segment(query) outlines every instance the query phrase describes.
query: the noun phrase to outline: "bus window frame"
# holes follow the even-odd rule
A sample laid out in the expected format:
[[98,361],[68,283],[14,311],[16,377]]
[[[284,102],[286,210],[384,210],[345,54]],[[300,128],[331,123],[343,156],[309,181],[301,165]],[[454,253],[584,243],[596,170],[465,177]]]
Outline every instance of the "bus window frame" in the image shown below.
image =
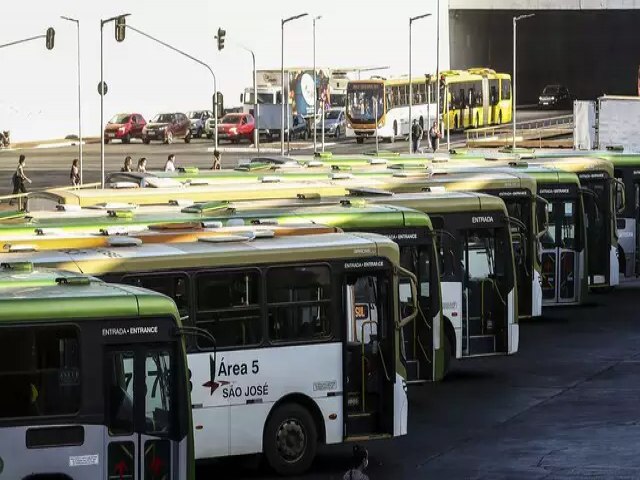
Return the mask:
[[[83,381],[83,346],[85,342],[82,330],[77,322],[53,322],[44,320],[36,322],[7,323],[0,326],[0,332],[6,329],[24,329],[25,331],[32,332],[36,329],[71,329],[75,331],[78,351],[78,367],[80,381],[78,406],[76,410],[72,412],[50,415],[33,415],[6,417],[0,417],[0,428],[24,425],[54,425],[64,420],[71,421],[80,417],[85,413],[85,394],[84,390],[86,387]],[[40,391],[36,390],[39,396]]]

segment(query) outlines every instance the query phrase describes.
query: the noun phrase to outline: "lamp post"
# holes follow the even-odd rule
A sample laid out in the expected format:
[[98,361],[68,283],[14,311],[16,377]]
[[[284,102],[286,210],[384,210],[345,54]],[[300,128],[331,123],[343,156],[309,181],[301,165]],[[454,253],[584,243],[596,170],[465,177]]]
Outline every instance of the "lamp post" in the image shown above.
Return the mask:
[[101,188],[104,188],[105,184],[105,152],[104,143],[105,139],[104,134],[104,97],[106,90],[104,87],[104,71],[103,38],[103,30],[105,24],[115,21],[121,17],[126,17],[131,14],[127,14],[111,17],[107,19],[100,19],[100,82],[99,86],[100,100],[100,122],[101,140],[100,147],[101,169]]
[[81,91],[81,66],[80,43],[80,23],[78,19],[65,16],[60,16],[61,19],[75,23],[77,28],[77,60],[78,104],[78,127],[79,149],[79,166],[80,184],[83,185],[83,148],[82,125]]
[[[313,18],[313,69],[314,91],[314,111],[313,132],[313,150],[315,155],[317,148],[317,127],[316,129],[318,106],[317,107],[318,95],[317,77],[316,62],[316,21],[321,19],[323,16],[317,16]],[[324,112],[321,118],[322,125],[324,125]],[[323,137],[323,148],[324,146],[324,135]],[[324,107],[324,101],[323,104]]]
[[413,153],[412,150],[412,104],[413,100],[412,77],[412,26],[413,22],[427,17],[431,15],[430,13],[426,13],[421,15],[409,18],[409,154]]
[[518,21],[534,17],[536,14],[527,14],[513,17],[513,71],[512,94],[512,115],[513,143],[512,147],[515,152],[516,149],[516,86],[517,64],[517,23]]
[[436,93],[435,91],[436,101],[436,119],[439,131],[442,131],[441,127],[440,108],[440,40],[440,0],[436,0],[436,68],[436,78],[435,85]]
[[[308,16],[308,13],[304,13],[281,20],[281,119],[280,144],[281,142],[280,150],[280,154],[284,156],[284,142],[285,120],[285,87],[284,64],[284,25],[292,21]],[[286,100],[288,107],[288,94]]]

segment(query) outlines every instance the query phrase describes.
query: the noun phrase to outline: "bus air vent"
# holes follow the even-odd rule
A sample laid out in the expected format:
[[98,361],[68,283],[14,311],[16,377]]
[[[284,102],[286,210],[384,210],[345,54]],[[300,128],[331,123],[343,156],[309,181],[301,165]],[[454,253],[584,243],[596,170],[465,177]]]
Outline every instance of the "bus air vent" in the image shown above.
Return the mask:
[[375,157],[377,158],[373,158],[369,159],[369,163],[372,165],[386,165],[388,162],[388,160],[384,158],[383,158]]
[[202,228],[215,229],[222,228],[224,224],[220,221],[206,221],[202,222]]
[[263,183],[277,183],[281,182],[281,178],[277,176],[265,176],[258,179]]
[[341,180],[352,179],[354,178],[353,174],[349,173],[339,172],[341,173],[332,173],[330,177],[333,180]]
[[191,206],[195,203],[193,200],[187,199],[177,199],[173,200],[169,200],[169,206],[186,207]]
[[60,277],[55,279],[56,283],[60,285],[77,286],[85,286],[91,284],[91,278],[84,276],[72,276],[68,277]]
[[17,253],[36,252],[38,248],[34,245],[24,244],[19,244],[15,245],[11,244],[5,244],[3,248],[6,252],[11,253]]
[[143,243],[141,239],[127,236],[116,236],[108,238],[107,242],[109,246],[114,247],[135,247],[139,246]]
[[208,243],[219,243],[242,242],[252,241],[256,238],[256,234],[252,231],[245,232],[241,232],[237,234],[220,235],[204,237],[198,239],[199,242]]
[[8,271],[33,272],[33,262],[8,262],[0,264],[0,267],[4,270]]
[[442,186],[430,186],[422,188],[422,191],[430,193],[446,193],[446,188]]
[[249,222],[253,225],[278,225],[279,223],[278,219],[275,219],[270,218],[266,219],[254,219]]

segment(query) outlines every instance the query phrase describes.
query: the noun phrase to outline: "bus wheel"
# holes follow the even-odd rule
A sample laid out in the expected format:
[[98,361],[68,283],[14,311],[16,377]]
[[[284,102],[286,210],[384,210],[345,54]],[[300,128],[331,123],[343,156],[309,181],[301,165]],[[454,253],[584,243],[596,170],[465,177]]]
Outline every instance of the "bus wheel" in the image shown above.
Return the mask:
[[503,119],[502,112],[499,112],[499,119],[498,124],[502,124],[503,123]]
[[281,475],[300,475],[310,467],[316,454],[318,437],[315,422],[307,409],[297,403],[288,403],[280,406],[272,413],[265,427],[263,438],[263,447],[265,456],[271,468]]

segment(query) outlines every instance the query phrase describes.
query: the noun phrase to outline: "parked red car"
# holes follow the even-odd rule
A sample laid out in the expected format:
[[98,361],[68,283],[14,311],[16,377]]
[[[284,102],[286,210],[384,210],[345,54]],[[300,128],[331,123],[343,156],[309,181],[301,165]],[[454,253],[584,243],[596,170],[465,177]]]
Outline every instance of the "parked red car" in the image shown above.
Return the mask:
[[218,138],[229,140],[233,143],[237,143],[243,139],[247,139],[251,141],[253,138],[255,127],[255,122],[253,116],[249,114],[236,113],[232,113],[224,116],[220,122],[218,128]]
[[125,143],[129,143],[132,138],[137,138],[142,139],[142,131],[146,123],[146,122],[142,115],[135,113],[118,113],[106,124],[104,135],[106,144],[111,140],[118,139]]

